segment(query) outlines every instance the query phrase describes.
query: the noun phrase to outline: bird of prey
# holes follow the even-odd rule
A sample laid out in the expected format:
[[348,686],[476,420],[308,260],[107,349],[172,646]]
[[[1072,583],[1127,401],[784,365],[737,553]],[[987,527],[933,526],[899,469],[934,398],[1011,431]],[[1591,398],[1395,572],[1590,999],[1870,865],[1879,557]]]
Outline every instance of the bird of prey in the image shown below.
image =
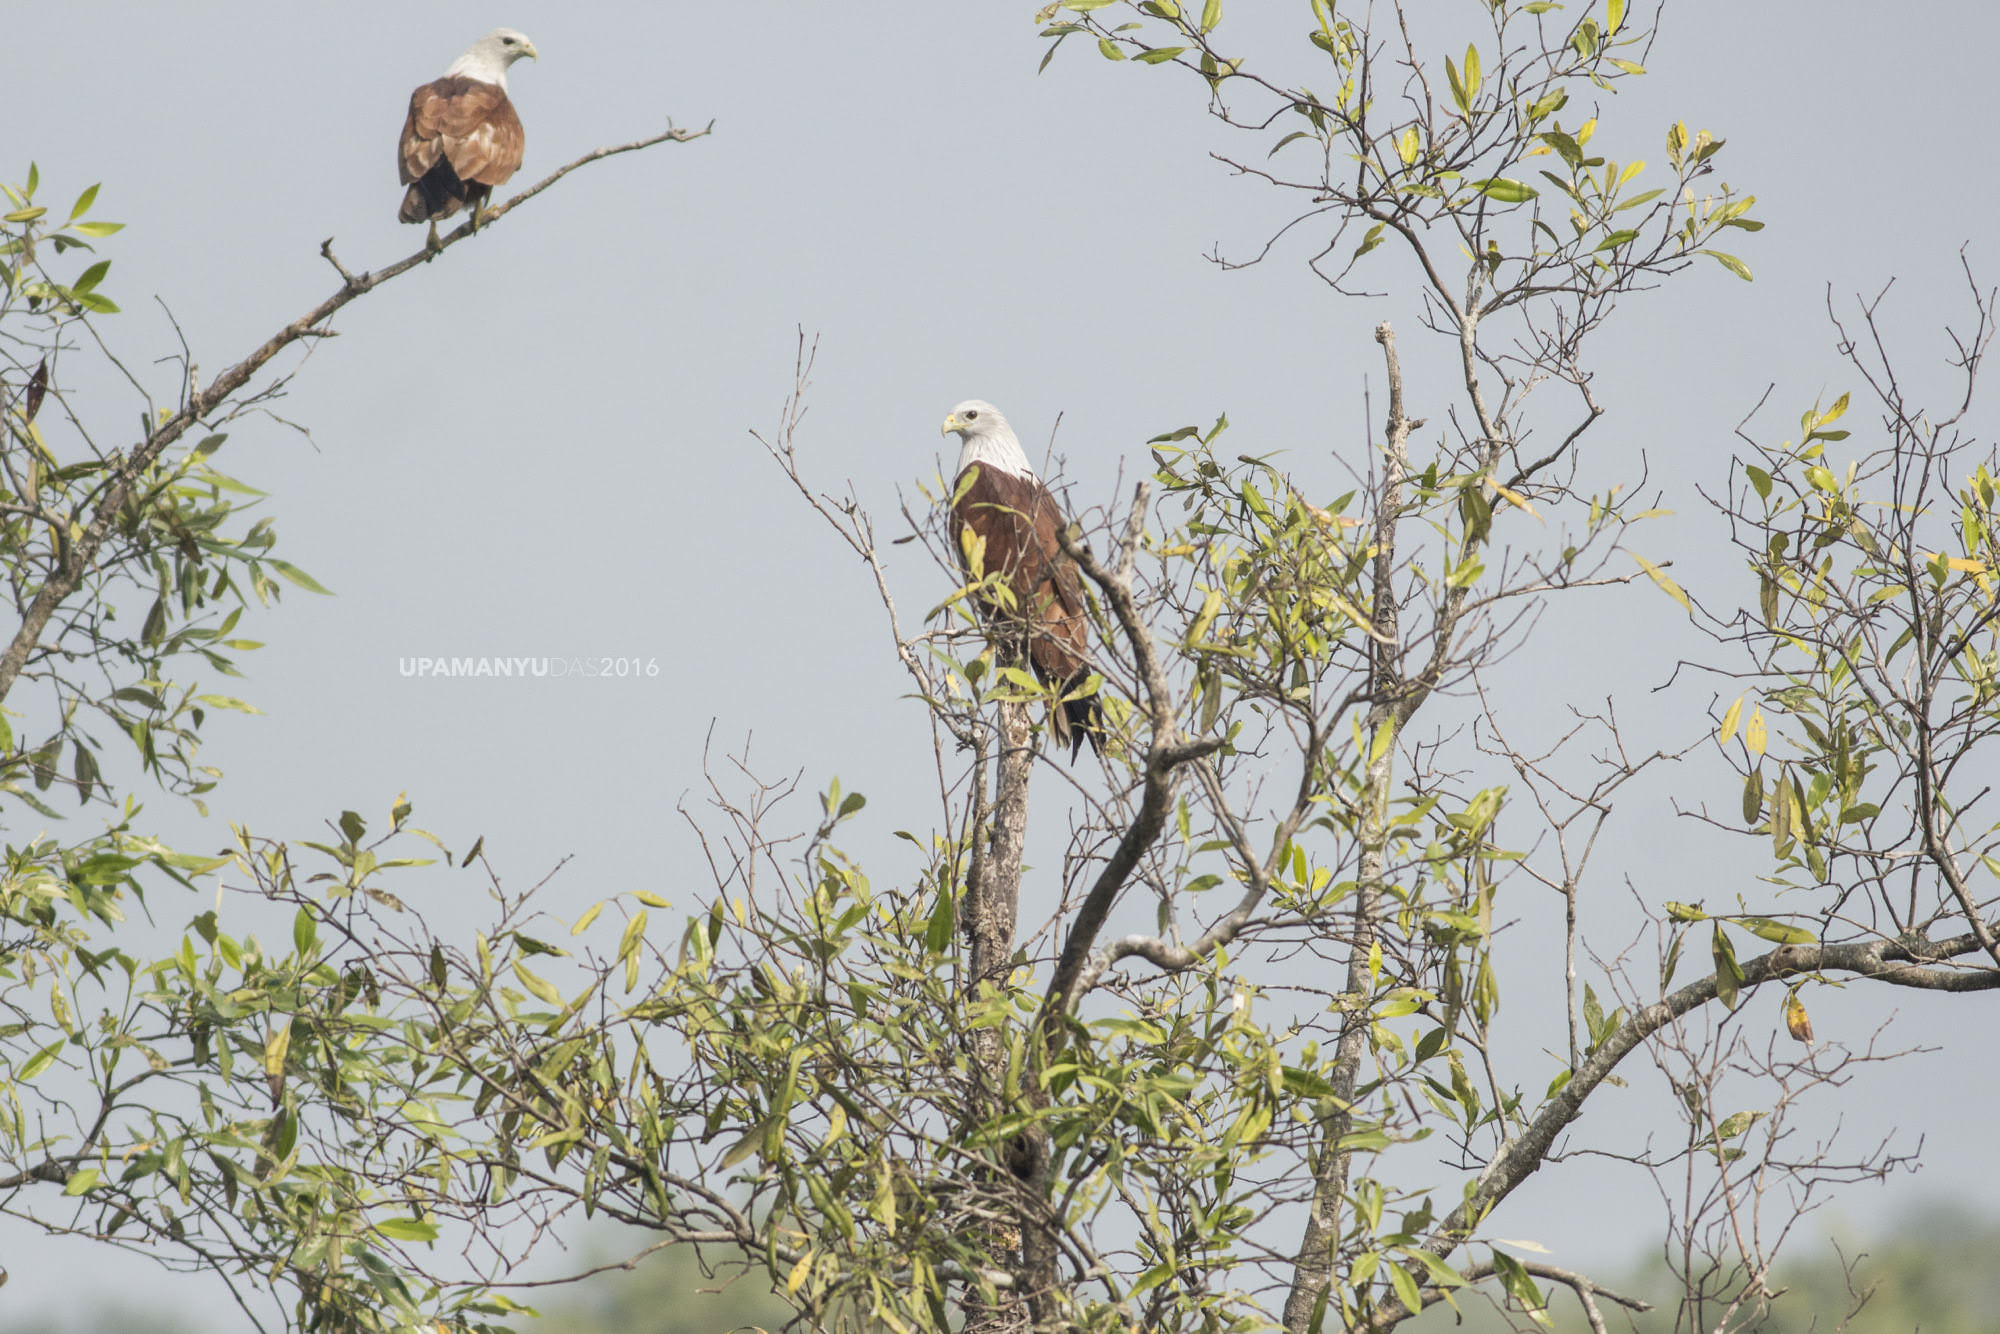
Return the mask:
[[990,638],[1028,661],[1038,679],[1058,690],[1060,701],[1051,713],[1051,729],[1059,745],[1068,745],[1072,762],[1086,742],[1101,754],[1104,734],[1103,706],[1097,694],[1078,695],[1091,674],[1086,617],[1079,570],[1057,541],[1065,520],[1054,497],[1037,477],[1006,418],[987,401],[971,400],[958,404],[943,422],[943,433],[960,435],[962,444],[953,491],[952,526],[955,547],[969,579],[988,583],[979,601]]
[[398,148],[399,175],[407,189],[397,216],[404,223],[430,222],[429,246],[437,247],[437,222],[469,207],[474,229],[479,225],[480,211],[494,188],[506,182],[522,163],[525,139],[522,124],[507,94],[507,69],[521,57],[539,58],[533,43],[520,32],[503,28],[485,35],[465,51],[442,76],[413,91]]

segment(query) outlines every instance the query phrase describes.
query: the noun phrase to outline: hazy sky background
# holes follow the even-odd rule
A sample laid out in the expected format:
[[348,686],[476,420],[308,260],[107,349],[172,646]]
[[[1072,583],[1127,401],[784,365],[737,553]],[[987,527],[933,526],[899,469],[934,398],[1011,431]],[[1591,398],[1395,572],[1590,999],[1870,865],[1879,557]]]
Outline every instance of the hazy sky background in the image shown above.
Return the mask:
[[[330,235],[349,269],[376,268],[413,250],[423,233],[397,225],[392,147],[409,91],[496,23],[522,28],[543,52],[510,78],[529,136],[522,185],[589,148],[715,119],[712,138],[592,165],[470,244],[348,308],[278,409],[313,435],[240,423],[218,465],[271,493],[280,551],[338,593],[294,596],[245,632],[266,641],[239,687],[265,715],[214,727],[206,757],[229,772],[214,810],[261,833],[302,838],[347,806],[377,818],[407,789],[420,822],[461,851],[477,836],[512,885],[531,884],[566,857],[552,905],[647,888],[689,905],[706,885],[675,803],[698,786],[705,735],[815,789],[833,775],[872,798],[856,838],[880,881],[908,869],[889,831],[933,822],[928,730],[894,662],[865,572],[799,503],[747,432],[776,425],[801,327],[821,345],[801,452],[821,484],[854,489],[893,537],[897,502],[947,454],[936,425],[957,400],[979,395],[1003,406],[1037,459],[1061,413],[1056,449],[1078,507],[1115,504],[1148,436],[1228,410],[1238,451],[1270,453],[1328,492],[1365,459],[1364,390],[1382,386],[1371,326],[1388,318],[1416,340],[1413,289],[1385,269],[1386,300],[1340,299],[1305,271],[1302,242],[1249,271],[1221,273],[1203,254],[1249,255],[1289,214],[1270,190],[1229,175],[1207,151],[1263,152],[1215,128],[1191,75],[1106,62],[1074,43],[1042,75],[1032,4],[535,4],[485,5],[40,5],[10,16],[0,176],[18,182],[37,159],[52,204],[103,180],[96,215],[125,222],[104,288],[128,313],[106,327],[135,367],[174,352],[169,305],[208,378],[335,287],[317,246]],[[1990,62],[2000,22],[1984,5],[1893,16],[1876,4],[1702,1],[1673,7],[1643,78],[1604,112],[1603,151],[1658,161],[1673,119],[1727,138],[1721,176],[1758,194],[1766,232],[1739,239],[1754,285],[1707,265],[1627,304],[1597,348],[1604,456],[1647,455],[1674,519],[1649,531],[1646,551],[1722,606],[1746,596],[1693,488],[1721,485],[1736,423],[1772,383],[1771,438],[1852,383],[1832,356],[1824,300],[1899,282],[1891,307],[1912,364],[1941,368],[1941,320],[1962,313],[1958,247],[1993,281]],[[1856,1085],[1842,1110],[1860,1142],[1897,1127],[1925,1138],[1926,1172],[1847,1197],[1857,1215],[1943,1192],[1978,1202],[1995,1088],[1979,996],[1936,1008],[1878,991],[1825,1000],[1820,1034],[1850,1036],[1897,1006],[1903,1040],[1942,1048]],[[1520,673],[1524,718],[1617,690],[1635,726],[1692,727],[1709,688],[1650,696],[1688,643],[1672,603],[1639,591],[1552,616]],[[1658,900],[1756,892],[1748,859],[1718,882],[1686,821],[1624,817],[1601,893]],[[1656,1222],[1640,1210],[1624,1232],[1596,1217],[1585,1167],[1512,1205],[1502,1235],[1541,1237],[1576,1264],[1625,1257]],[[405,679],[398,661],[422,655],[657,658],[658,678],[476,681]],[[101,1254],[80,1243],[49,1247],[0,1224],[1,1310],[55,1303]],[[1297,65],[1308,6],[1237,0],[1221,31],[1263,69]],[[910,547],[893,554],[904,614],[916,617],[949,587]],[[470,874],[425,882],[429,913],[477,912]],[[1686,768],[1656,790],[1734,806],[1734,787],[1703,790]],[[159,799],[154,811],[189,843],[220,842]],[[130,423],[128,398],[104,404],[100,422]],[[1442,406],[1442,378],[1410,391]]]

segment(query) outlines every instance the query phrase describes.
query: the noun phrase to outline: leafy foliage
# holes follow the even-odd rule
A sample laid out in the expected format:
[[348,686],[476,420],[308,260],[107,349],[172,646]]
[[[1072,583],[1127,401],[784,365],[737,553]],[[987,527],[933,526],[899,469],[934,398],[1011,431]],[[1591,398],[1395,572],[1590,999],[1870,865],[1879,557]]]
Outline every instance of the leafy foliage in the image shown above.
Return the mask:
[[[497,1329],[525,1309],[507,1286],[518,1260],[570,1217],[606,1218],[749,1266],[814,1329],[1379,1330],[1484,1293],[1545,1326],[1555,1284],[1595,1303],[1596,1284],[1507,1249],[1505,1206],[1637,1057],[1667,1074],[1684,1140],[1661,1151],[1611,1125],[1612,1153],[1681,1184],[1668,1249],[1686,1323],[1744,1329],[1770,1304],[1776,1249],[1816,1191],[1898,1165],[1886,1149],[1853,1163],[1788,1147],[1794,1103],[1878,1054],[1814,1041],[1808,1003],[1823,984],[1973,991],[2000,985],[1991,825],[1976,813],[1995,726],[1994,459],[1903,395],[1886,358],[1856,366],[1886,413],[1880,443],[1847,466],[1830,460],[1846,399],[1806,415],[1799,443],[1751,447],[1726,501],[1759,601],[1753,614],[1635,547],[1660,511],[1584,466],[1600,416],[1591,338],[1623,301],[1708,257],[1748,278],[1721,235],[1756,229],[1750,196],[1712,183],[1723,143],[1674,123],[1658,187],[1593,147],[1613,133],[1574,104],[1640,75],[1649,37],[1623,8],[1493,3],[1444,41],[1391,4],[1371,28],[1315,2],[1309,53],[1334,92],[1271,83],[1219,45],[1224,6],[1072,0],[1041,13],[1052,50],[1081,37],[1110,59],[1189,72],[1221,122],[1269,148],[1247,171],[1312,201],[1293,223],[1332,288],[1383,270],[1439,357],[1404,359],[1392,322],[1376,330],[1390,395],[1379,435],[1355,444],[1348,494],[1323,498],[1221,420],[1154,435],[1151,476],[1128,501],[1062,538],[1091,591],[1099,688],[1115,733],[1100,774],[1073,787],[1066,846],[1028,819],[1036,713],[1052,693],[980,627],[975,582],[906,628],[868,514],[805,483],[796,451],[810,356],[770,449],[799,492],[876,575],[898,659],[935,726],[938,807],[897,816],[915,868],[883,884],[846,847],[879,812],[831,778],[802,823],[796,782],[717,778],[697,811],[711,879],[684,919],[652,892],[622,893],[560,918],[415,826],[402,798],[381,822],[343,811],[326,839],[286,844],[239,831],[224,858],[188,858],[142,836],[129,800],[103,836],[9,850],[0,1208],[228,1272],[251,1301],[281,1286],[304,1329]],[[191,750],[212,698],[169,679],[186,664],[227,671],[238,611],[291,579],[202,443],[169,458],[255,371],[147,413],[137,447],[98,452],[70,400],[66,344],[112,313],[100,265],[52,273],[32,257],[87,245],[90,199],[51,231],[20,189],[8,315],[40,358],[6,369],[12,577],[25,622],[0,672],[42,688],[40,741],[8,752],[9,798],[38,810],[65,745],[81,796],[111,793],[82,717],[118,721],[152,778],[198,798],[212,779]],[[1752,689],[1669,751],[1630,752],[1611,705],[1554,743],[1519,740],[1494,669],[1552,600],[1586,592],[1680,607]],[[1586,964],[1577,899],[1605,876],[1592,856],[1628,782],[1718,741],[1744,782],[1699,816],[1744,836],[1739,894],[1654,904],[1658,965]],[[249,913],[202,912],[155,958],[129,952],[122,907],[160,876],[204,886],[224,868],[249,890]],[[1524,966],[1561,974],[1558,1024],[1515,1010],[1498,935],[1533,897],[1563,912],[1560,944]],[[436,934],[397,891],[434,860],[482,872],[492,914],[470,940]],[[1748,1041],[1749,999],[1763,989],[1802,1054]],[[1977,326],[1958,340],[1966,399],[1990,334],[1991,299],[1973,289]],[[81,435],[71,478],[40,430],[44,399]],[[944,525],[923,511],[908,534],[956,572]],[[418,259],[344,283],[305,328]],[[132,589],[151,607],[136,635],[114,613]]]

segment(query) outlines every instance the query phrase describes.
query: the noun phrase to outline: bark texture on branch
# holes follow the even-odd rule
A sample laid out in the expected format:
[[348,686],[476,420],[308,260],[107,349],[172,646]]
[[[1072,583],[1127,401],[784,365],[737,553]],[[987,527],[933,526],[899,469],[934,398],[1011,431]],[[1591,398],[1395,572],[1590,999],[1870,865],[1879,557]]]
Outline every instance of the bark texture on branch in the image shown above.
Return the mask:
[[[1377,935],[1386,866],[1387,818],[1396,748],[1393,739],[1374,746],[1365,774],[1360,855],[1345,990],[1355,1006],[1343,1018],[1331,1085],[1336,1112],[1324,1122],[1314,1169],[1314,1190],[1284,1311],[1286,1334],[1306,1334],[1331,1282],[1339,1242],[1341,1211],[1354,1153],[1339,1146],[1354,1126],[1353,1103],[1368,1032],[1369,957]],[[1394,592],[1397,522],[1403,503],[1408,461],[1407,444],[1412,424],[1405,414],[1402,373],[1391,326],[1384,321],[1375,331],[1385,355],[1389,392],[1382,481],[1374,502],[1377,550],[1373,560],[1371,675],[1375,698],[1368,712],[1366,732],[1372,741],[1381,728],[1397,729],[1408,716],[1401,662],[1399,615]]]

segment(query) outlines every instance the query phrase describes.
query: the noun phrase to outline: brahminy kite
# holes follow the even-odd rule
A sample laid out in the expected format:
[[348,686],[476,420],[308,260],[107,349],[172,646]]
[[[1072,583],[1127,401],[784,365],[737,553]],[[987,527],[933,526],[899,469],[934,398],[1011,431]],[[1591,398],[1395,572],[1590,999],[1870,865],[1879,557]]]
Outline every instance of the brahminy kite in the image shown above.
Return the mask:
[[437,246],[436,222],[469,207],[474,229],[479,225],[479,212],[494,188],[506,182],[522,163],[525,142],[523,126],[507,94],[507,69],[521,57],[539,58],[533,43],[521,32],[502,28],[485,35],[465,51],[441,77],[417,88],[412,94],[398,149],[399,175],[407,190],[397,216],[404,223],[430,222],[430,245]]
[[1059,691],[1059,704],[1051,711],[1051,729],[1059,745],[1068,745],[1073,761],[1086,741],[1100,754],[1104,735],[1103,708],[1097,693],[1079,694],[1091,675],[1085,609],[1078,566],[1061,548],[1057,535],[1065,522],[1058,503],[1035,474],[1015,434],[1001,413],[986,401],[961,402],[943,422],[943,433],[960,435],[962,442],[954,488],[951,527],[956,548],[969,579],[997,579],[1001,591],[984,594],[980,600],[989,634],[1007,650],[1026,657],[1038,679]]

